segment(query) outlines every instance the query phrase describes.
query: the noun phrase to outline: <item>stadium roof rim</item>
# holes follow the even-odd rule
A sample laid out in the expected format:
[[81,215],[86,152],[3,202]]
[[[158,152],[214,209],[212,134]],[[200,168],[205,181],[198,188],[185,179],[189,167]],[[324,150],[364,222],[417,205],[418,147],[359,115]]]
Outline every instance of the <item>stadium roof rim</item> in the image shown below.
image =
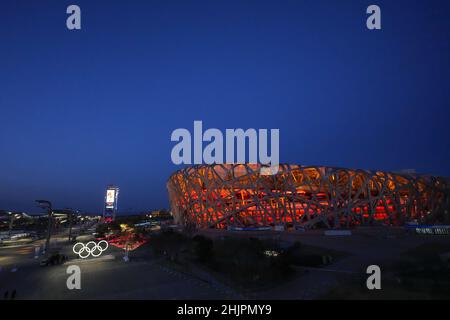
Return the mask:
[[[413,173],[393,171],[388,171],[372,169],[364,169],[340,167],[333,166],[319,165],[304,165],[288,163],[280,163],[279,165],[280,167],[287,166],[297,166],[301,169],[310,168],[324,168],[332,170],[351,170],[357,172],[363,172],[369,174],[380,172],[400,176],[407,178],[437,178],[444,179],[450,182],[450,178],[428,174]],[[177,170],[171,174],[167,180],[169,183],[170,178],[176,174],[180,174],[184,171],[188,169],[195,169],[207,167],[221,166],[226,167],[241,166],[239,165],[255,166],[258,168],[265,167],[269,166],[257,163],[214,163],[212,164],[200,164],[188,165],[184,167]]]

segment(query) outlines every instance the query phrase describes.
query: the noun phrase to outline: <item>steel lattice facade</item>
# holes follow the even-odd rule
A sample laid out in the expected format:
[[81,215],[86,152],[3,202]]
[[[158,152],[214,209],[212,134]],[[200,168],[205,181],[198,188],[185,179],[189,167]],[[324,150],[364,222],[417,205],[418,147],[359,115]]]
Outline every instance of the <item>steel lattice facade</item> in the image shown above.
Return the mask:
[[321,226],[331,228],[347,227],[357,225],[371,225],[375,223],[382,223],[390,225],[400,225],[408,221],[414,221],[432,223],[447,218],[449,205],[449,181],[444,178],[383,172],[317,166],[281,165],[277,175],[260,175],[260,166],[253,164],[217,164],[213,165],[199,165],[179,170],[170,177],[167,183],[172,211],[178,224],[203,228],[250,227],[283,225],[287,227],[301,226],[308,228]]

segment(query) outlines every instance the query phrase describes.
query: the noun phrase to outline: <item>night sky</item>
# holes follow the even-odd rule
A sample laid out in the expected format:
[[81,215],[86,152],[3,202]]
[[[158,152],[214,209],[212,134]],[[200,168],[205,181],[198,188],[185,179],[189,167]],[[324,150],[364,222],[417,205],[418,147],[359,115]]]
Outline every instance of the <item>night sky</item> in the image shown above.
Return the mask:
[[[106,184],[120,185],[119,212],[168,207],[166,181],[170,174],[181,167],[171,163],[170,152],[175,143],[170,141],[170,133],[177,128],[193,129],[193,120],[202,120],[204,128],[257,128],[280,128],[280,162],[387,170],[413,169],[421,173],[450,176],[450,104],[450,0],[412,1],[331,1],[237,0],[83,1],[79,0],[31,1],[1,0],[0,8],[0,209],[40,212],[34,205],[35,198],[52,200],[55,207],[71,207],[95,213],[101,213]],[[382,13],[382,31],[369,31],[366,27],[366,7],[371,4],[380,5]],[[69,31],[66,27],[66,7],[71,4],[80,5],[82,14],[82,31]]]

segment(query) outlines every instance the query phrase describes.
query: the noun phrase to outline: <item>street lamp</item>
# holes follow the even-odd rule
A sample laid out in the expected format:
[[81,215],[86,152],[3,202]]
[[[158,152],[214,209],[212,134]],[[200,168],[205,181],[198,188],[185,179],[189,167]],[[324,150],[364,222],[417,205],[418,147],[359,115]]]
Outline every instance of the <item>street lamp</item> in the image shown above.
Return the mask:
[[13,213],[12,212],[8,212],[9,217],[10,215],[9,231],[9,236],[11,239],[13,225],[14,217]]
[[47,211],[48,215],[48,226],[46,243],[45,248],[45,255],[48,256],[49,247],[51,234],[51,225],[53,213],[52,205],[50,201],[44,200],[36,200],[37,206]]
[[78,211],[71,208],[67,208],[63,210],[67,213],[68,217],[69,225],[69,234],[68,239],[69,237],[69,243],[71,240],[72,233],[73,215],[78,213]]

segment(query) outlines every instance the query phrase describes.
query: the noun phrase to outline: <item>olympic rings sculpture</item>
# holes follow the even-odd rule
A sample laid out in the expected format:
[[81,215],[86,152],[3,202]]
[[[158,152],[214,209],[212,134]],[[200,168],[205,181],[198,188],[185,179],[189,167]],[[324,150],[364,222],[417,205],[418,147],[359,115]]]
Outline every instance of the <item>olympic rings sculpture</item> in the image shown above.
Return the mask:
[[106,240],[102,240],[97,243],[95,241],[91,241],[86,244],[85,244],[81,242],[76,243],[73,247],[73,252],[81,258],[83,259],[88,258],[91,254],[93,257],[97,257],[101,255],[108,247],[109,246],[107,241]]

